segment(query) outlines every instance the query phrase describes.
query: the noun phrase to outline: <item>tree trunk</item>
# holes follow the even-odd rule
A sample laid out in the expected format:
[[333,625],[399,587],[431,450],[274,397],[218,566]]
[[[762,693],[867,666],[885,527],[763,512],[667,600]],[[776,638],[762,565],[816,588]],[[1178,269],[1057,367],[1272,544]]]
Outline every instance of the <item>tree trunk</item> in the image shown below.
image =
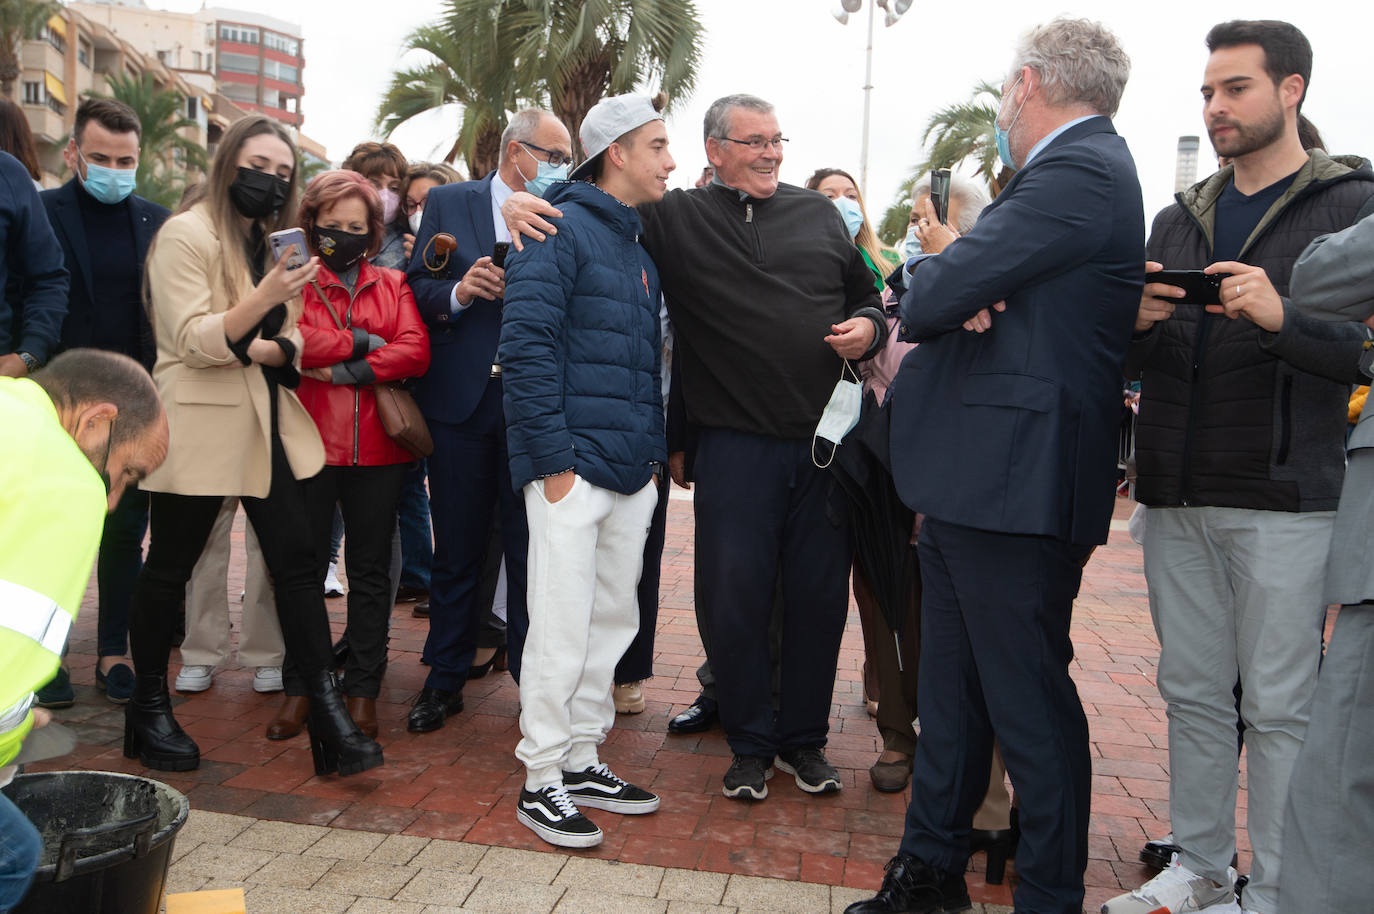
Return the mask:
[[[488,126],[480,130],[474,144],[473,151],[466,158],[470,179],[477,180],[496,169],[499,164],[501,130]],[[460,150],[456,142],[445,161],[451,164],[457,160]]]
[[574,67],[561,85],[551,88],[552,109],[570,133],[575,161],[580,164],[584,157],[580,139],[580,127],[590,109],[605,96],[608,89],[611,70],[604,51],[594,57],[580,62]]

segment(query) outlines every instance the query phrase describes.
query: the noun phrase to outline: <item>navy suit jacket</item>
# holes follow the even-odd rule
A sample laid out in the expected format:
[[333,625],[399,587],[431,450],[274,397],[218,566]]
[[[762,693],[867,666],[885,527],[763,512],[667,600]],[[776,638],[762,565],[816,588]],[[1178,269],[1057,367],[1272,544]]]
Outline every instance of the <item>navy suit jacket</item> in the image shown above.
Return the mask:
[[[491,255],[496,240],[491,207],[491,187],[494,172],[482,179],[432,188],[428,193],[407,276],[420,313],[430,332],[432,363],[415,390],[416,401],[427,418],[456,425],[470,418],[488,385],[499,339],[503,301],[475,298],[471,306],[455,315],[450,312],[451,292],[473,263],[481,257]],[[441,232],[450,233],[458,243],[445,268],[437,272],[426,269],[422,255],[434,235]]]
[[[902,339],[922,343],[905,358],[892,387],[891,454],[898,492],[909,507],[943,521],[996,532],[1044,535],[1084,545],[1105,542],[1113,506],[1118,428],[1122,406],[1122,370],[1144,281],[1144,218],[1141,192],[1131,154],[1107,117],[1097,117],[1067,129],[1017,173],[968,234],[917,266],[901,303]],[[1002,299],[1007,310],[993,313],[992,329],[982,334],[962,330],[962,322]]]
[[[43,191],[40,195],[61,248],[65,264],[70,274],[70,285],[67,311],[57,351],[94,345],[92,338],[96,307],[89,254],[91,239],[87,239],[77,194],[84,193],[74,177],[61,187]],[[136,261],[140,268],[140,281],[149,246],[160,227],[170,214],[167,208],[132,194],[129,199]],[[156,348],[151,327],[145,309],[138,309],[138,352],[127,352],[151,370],[156,359]]]

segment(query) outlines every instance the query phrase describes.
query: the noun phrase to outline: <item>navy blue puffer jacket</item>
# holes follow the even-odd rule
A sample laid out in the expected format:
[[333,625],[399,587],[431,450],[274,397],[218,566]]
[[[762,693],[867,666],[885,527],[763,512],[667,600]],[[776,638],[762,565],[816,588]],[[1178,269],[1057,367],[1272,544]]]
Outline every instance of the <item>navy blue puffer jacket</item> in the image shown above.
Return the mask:
[[502,367],[511,477],[517,491],[532,480],[571,470],[591,484],[628,495],[640,490],[666,458],[660,376],[662,354],[659,315],[660,286],[656,267],[639,243],[641,225],[637,212],[588,182],[572,181],[555,184],[545,198],[563,212],[557,234],[540,243],[526,241],[524,252],[512,253],[506,264],[506,288],[498,360]]

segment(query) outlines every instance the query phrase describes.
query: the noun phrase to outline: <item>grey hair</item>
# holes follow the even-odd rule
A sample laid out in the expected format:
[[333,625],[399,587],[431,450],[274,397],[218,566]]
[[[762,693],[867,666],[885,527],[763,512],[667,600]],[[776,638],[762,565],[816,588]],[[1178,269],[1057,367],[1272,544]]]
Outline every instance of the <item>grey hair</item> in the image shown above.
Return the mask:
[[718,139],[727,137],[731,128],[728,122],[730,112],[736,108],[743,108],[763,114],[773,113],[774,106],[761,98],[748,94],[733,94],[718,99],[711,104],[704,117],[703,132],[704,141],[714,137]]
[[[990,202],[990,198],[980,185],[960,174],[951,172],[951,198],[960,200],[961,206],[956,227],[960,234],[965,234],[972,229],[982,211]],[[929,196],[931,180],[928,172],[912,187],[911,198],[913,203],[922,196]]]
[[1057,18],[1049,23],[1039,26],[1022,36],[1015,49],[1012,73],[1018,72],[1024,67],[1030,67],[1040,74],[1048,103],[1055,106],[1083,106],[1108,117],[1115,116],[1130,72],[1130,60],[1113,34],[1100,23],[1084,19]]
[[512,116],[501,136],[501,158],[504,162],[509,144],[513,141],[531,142],[542,121],[546,117],[557,117],[551,111],[535,108],[527,108],[519,111]]

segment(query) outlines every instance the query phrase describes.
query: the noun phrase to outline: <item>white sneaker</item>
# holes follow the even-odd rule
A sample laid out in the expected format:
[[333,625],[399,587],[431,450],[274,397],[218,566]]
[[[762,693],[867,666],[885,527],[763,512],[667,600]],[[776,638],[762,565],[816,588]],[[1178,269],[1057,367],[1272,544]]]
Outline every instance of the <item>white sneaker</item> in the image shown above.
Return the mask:
[[1244,914],[1234,891],[1235,869],[1227,867],[1227,884],[1218,885],[1208,878],[1195,873],[1179,863],[1178,854],[1173,854],[1170,865],[1138,889],[1110,900],[1101,906],[1101,914],[1180,914],[1205,911],[1209,914]]
[[336,597],[343,596],[345,591],[337,575],[337,563],[331,562],[328,567],[328,569],[324,583],[324,593],[326,597]]
[[262,693],[283,692],[282,668],[278,666],[264,666],[256,669],[253,681],[253,687],[256,692]]
[[183,665],[177,675],[175,681],[175,691],[191,693],[201,692],[210,688],[213,682],[214,667],[207,665]]

